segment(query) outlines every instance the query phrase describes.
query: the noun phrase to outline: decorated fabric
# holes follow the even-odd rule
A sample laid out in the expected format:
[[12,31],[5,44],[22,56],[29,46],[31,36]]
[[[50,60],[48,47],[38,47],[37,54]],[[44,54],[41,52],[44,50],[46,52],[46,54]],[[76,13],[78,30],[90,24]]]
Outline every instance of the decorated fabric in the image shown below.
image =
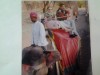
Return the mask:
[[61,59],[62,58],[60,62],[60,64],[62,71],[66,71],[64,72],[68,71],[67,72],[75,68],[72,68],[75,66],[78,53],[78,37],[72,38],[69,37],[69,33],[64,31],[65,30],[58,29],[54,29],[52,30],[54,37],[54,41],[57,48],[61,55]]

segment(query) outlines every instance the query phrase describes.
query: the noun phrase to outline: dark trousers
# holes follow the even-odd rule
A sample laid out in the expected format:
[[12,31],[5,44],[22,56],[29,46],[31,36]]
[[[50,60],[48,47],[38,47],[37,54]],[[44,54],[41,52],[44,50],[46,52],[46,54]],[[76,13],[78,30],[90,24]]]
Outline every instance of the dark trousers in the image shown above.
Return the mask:
[[43,46],[40,47],[44,50],[42,51],[46,51],[46,48]]

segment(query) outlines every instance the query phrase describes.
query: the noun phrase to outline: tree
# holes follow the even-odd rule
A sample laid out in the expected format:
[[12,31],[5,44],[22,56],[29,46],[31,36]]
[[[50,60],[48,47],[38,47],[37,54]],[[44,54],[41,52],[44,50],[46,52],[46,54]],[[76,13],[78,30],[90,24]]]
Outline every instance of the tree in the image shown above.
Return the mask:
[[49,1],[43,1],[44,6],[43,9],[43,13],[45,13],[48,5],[49,3]]
[[32,2],[26,1],[24,1],[25,7],[26,5],[27,10],[31,9],[32,11]]

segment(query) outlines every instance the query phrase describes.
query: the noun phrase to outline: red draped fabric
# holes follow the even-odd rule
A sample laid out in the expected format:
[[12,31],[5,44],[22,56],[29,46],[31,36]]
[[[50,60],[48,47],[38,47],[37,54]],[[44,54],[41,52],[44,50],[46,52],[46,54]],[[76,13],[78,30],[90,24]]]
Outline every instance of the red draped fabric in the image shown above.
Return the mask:
[[66,68],[68,68],[76,63],[76,61],[78,50],[78,37],[71,38],[69,37],[69,33],[64,31],[65,30],[57,29],[53,29],[52,32],[54,36],[54,41],[57,48],[61,55],[62,59],[60,62],[63,70]]

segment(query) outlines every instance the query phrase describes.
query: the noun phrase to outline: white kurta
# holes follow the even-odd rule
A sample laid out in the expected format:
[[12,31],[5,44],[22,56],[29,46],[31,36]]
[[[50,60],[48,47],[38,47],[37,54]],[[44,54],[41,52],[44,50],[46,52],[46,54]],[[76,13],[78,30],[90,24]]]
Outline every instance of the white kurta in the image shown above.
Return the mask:
[[46,46],[48,43],[46,38],[46,34],[45,29],[42,23],[38,21],[34,23],[32,27],[32,44],[34,44],[40,46]]

